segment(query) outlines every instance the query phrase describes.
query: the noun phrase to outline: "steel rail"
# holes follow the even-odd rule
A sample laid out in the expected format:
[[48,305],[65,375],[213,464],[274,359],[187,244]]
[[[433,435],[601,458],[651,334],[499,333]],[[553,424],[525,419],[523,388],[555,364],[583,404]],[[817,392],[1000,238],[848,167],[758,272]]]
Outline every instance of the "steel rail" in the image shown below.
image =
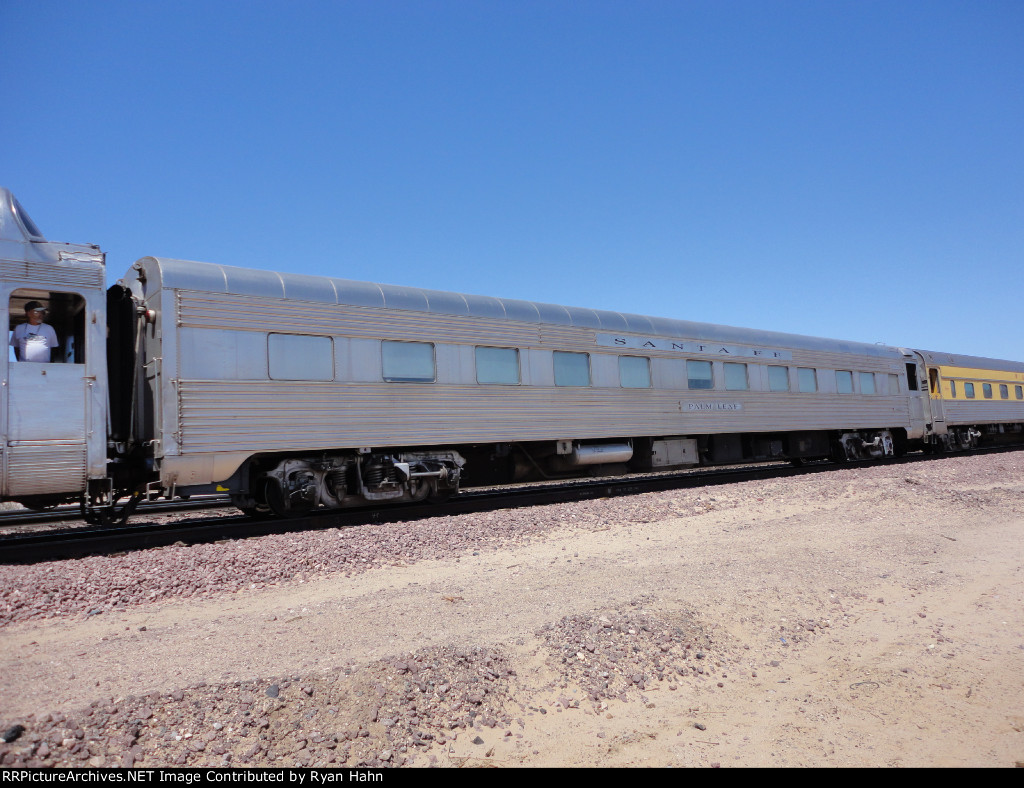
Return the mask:
[[[47,523],[78,520],[82,520],[81,507],[79,503],[61,505],[52,509],[42,510],[9,510],[0,512],[0,528],[16,527],[23,525],[43,525]],[[230,505],[230,498],[224,494],[214,496],[197,496],[189,500],[178,499],[143,502],[139,506],[135,514],[161,512],[182,511]]]
[[177,543],[195,544],[248,538],[265,535],[399,522],[454,515],[625,496],[675,489],[718,486],[744,481],[788,478],[824,472],[933,461],[1021,450],[1019,444],[937,455],[914,454],[903,457],[840,463],[821,461],[796,467],[780,464],[691,470],[650,476],[567,480],[565,484],[528,485],[466,491],[443,503],[395,505],[386,507],[323,511],[296,518],[259,520],[240,515],[156,525],[136,522],[118,526],[86,526],[72,529],[11,535],[0,538],[0,564],[21,564],[70,559],[162,547]]

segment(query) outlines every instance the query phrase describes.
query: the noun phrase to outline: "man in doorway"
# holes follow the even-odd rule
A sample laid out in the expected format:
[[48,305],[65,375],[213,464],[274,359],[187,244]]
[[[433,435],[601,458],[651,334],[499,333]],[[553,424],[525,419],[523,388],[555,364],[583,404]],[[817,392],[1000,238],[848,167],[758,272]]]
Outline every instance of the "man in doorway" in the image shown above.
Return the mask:
[[27,322],[19,325],[14,329],[10,342],[14,349],[15,355],[18,361],[41,362],[51,362],[53,351],[58,345],[57,334],[52,327],[43,322],[47,310],[40,302],[32,300],[26,303],[25,308]]

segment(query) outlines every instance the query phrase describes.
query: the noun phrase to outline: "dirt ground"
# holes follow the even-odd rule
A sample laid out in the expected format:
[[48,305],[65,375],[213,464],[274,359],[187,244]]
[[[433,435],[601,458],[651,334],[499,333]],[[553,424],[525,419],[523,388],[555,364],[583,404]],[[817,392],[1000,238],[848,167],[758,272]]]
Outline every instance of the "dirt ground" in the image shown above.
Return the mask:
[[179,597],[102,614],[18,622],[0,630],[0,723],[27,728],[18,741],[0,745],[0,762],[93,765],[347,765],[611,767],[666,766],[1020,766],[1024,760],[1024,452],[874,468],[855,468],[793,479],[657,494],[679,511],[647,523],[617,517],[620,498],[601,502],[608,514],[579,524],[566,506],[560,525],[534,538],[427,560],[401,561],[353,575],[315,575],[214,597]]

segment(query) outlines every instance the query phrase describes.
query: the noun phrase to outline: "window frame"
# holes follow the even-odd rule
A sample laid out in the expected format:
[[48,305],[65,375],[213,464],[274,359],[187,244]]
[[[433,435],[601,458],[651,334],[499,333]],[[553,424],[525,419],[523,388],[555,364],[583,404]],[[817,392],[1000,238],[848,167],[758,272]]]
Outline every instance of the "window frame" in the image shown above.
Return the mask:
[[993,389],[991,383],[982,383],[982,387],[983,395],[984,399],[993,399]]
[[[314,382],[326,382],[333,381],[335,377],[334,341],[332,336],[278,332],[267,332],[267,379],[277,381]],[[312,357],[318,360],[325,358],[329,359],[330,374],[326,378],[321,371],[316,376],[304,375],[297,375],[279,367],[275,375],[275,358],[293,359],[297,349],[295,346],[304,341],[311,345],[326,342],[326,353],[312,348],[308,351],[301,351],[305,357],[312,351]],[[292,347],[274,347],[282,342]]]
[[[835,372],[837,393],[843,395],[855,394],[853,373],[852,370],[836,370]],[[840,376],[847,376],[846,379],[848,383],[848,390],[844,390],[844,386],[840,382],[843,378]]]
[[917,364],[912,362],[905,363],[906,377],[908,384],[908,392],[913,391],[918,391],[920,389],[917,376]]
[[[715,389],[715,380],[713,363],[711,361],[699,359],[686,359],[687,383],[687,390],[704,391]],[[707,365],[708,377],[707,379],[708,385],[692,385],[695,380],[699,382],[704,381],[704,378],[695,378],[691,376],[691,364],[696,365]]]
[[964,382],[965,394],[965,398],[970,399],[976,399],[975,391],[975,387],[973,382]]
[[[816,393],[819,391],[817,369],[812,367],[797,367],[797,373],[798,391],[801,393]],[[810,372],[810,382],[814,388],[804,388],[804,372]]]
[[[619,382],[620,388],[637,389],[651,389],[653,385],[650,357],[631,355],[618,355],[618,362]],[[647,383],[643,386],[633,385],[628,385],[624,382],[622,365],[624,359],[631,359],[642,360],[646,362],[645,366]]]
[[[436,348],[435,343],[429,342],[394,340],[381,340],[381,374],[384,382],[393,383],[403,383],[426,384],[436,383],[437,374]],[[385,348],[389,346],[396,346],[405,345],[426,346],[430,347],[432,375],[431,379],[401,376],[389,377],[387,373],[387,354]]]
[[[789,366],[769,365],[767,366],[768,374],[768,388],[770,392],[790,391],[791,389],[789,370]],[[785,378],[785,388],[777,388],[774,384],[772,378],[772,370],[782,370]]]
[[[570,351],[552,351],[552,363],[555,387],[574,388],[581,388],[592,387],[593,383],[593,378],[591,360],[591,354],[586,352]],[[577,357],[582,356],[586,359],[587,383],[583,384],[572,382],[568,383],[564,382],[559,382],[559,367],[556,360],[559,356],[566,357]]]
[[[730,391],[746,391],[750,390],[749,372],[748,364],[740,362],[723,362],[723,374],[725,390]],[[729,378],[729,368],[735,369],[741,367],[743,375],[743,388],[738,388],[731,385]]]
[[[15,286],[7,293],[8,315],[8,331],[7,338],[9,363],[59,364],[74,366],[86,366],[90,353],[90,345],[88,320],[89,300],[86,293],[72,287],[42,285],[38,287]],[[25,315],[23,305],[32,301],[41,301],[46,312],[42,323],[52,329],[57,343],[53,348],[47,348],[49,359],[39,361],[17,360],[11,341],[17,326],[29,324],[27,319],[21,319]],[[66,356],[69,341],[73,349],[74,357],[71,361]],[[13,306],[17,298],[19,307]]]
[[[520,349],[515,347],[480,345],[474,346],[474,374],[477,384],[482,385],[522,385],[522,370]],[[516,381],[500,380],[490,380],[482,381],[480,378],[479,350],[497,350],[514,351],[515,357]]]

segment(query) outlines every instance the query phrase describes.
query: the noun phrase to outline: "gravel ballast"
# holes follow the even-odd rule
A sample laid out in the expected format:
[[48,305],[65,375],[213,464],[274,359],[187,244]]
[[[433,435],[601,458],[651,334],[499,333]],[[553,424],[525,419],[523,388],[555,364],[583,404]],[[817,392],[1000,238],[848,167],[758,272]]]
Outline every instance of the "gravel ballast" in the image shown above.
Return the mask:
[[[59,643],[66,636],[79,666],[51,697],[79,697],[86,703],[18,704],[18,664],[9,662],[4,692],[22,712],[0,715],[0,766],[238,765],[453,766],[490,762],[528,765],[725,764],[744,753],[741,719],[794,692],[783,716],[819,735],[796,751],[782,733],[748,764],[824,764],[845,746],[835,740],[839,729],[858,732],[846,764],[873,765],[865,744],[871,720],[903,718],[930,690],[980,704],[979,671],[992,671],[991,657],[960,662],[981,635],[965,640],[965,630],[989,620],[977,613],[994,604],[992,616],[1011,618],[999,601],[1021,595],[1011,586],[983,597],[971,614],[942,609],[928,594],[957,601],[979,577],[962,573],[973,533],[987,523],[1024,521],[1024,452],[901,465],[847,468],[811,476],[344,529],[333,529],[0,569],[0,638],[31,655],[34,629]],[[254,600],[253,616],[265,620],[275,595],[380,577],[382,590],[402,576],[440,601],[447,641],[402,648],[402,637],[380,637],[384,652],[345,653],[343,663],[329,669],[282,663],[251,678],[178,682],[168,668],[164,689],[92,696],[91,651],[81,651],[79,629],[133,615],[132,634],[152,635],[136,616],[148,610],[182,610],[181,654],[168,654],[169,668],[201,643],[187,623],[189,611]],[[892,640],[893,676],[847,669],[825,688],[814,678]],[[530,611],[481,608],[489,599],[534,594],[549,583],[553,600]],[[971,731],[1000,740],[970,713],[974,729],[958,727],[958,710],[937,706],[963,744],[965,765],[985,751],[969,746]],[[901,688],[896,707],[860,722],[859,705],[882,688]],[[475,635],[489,615],[496,624],[512,615],[533,625],[492,640]],[[724,718],[715,703],[755,703],[737,707],[732,744],[721,738]],[[341,626],[358,624],[359,600],[328,611]],[[412,620],[396,610],[395,626],[425,627],[438,614],[431,608]],[[274,621],[283,632],[322,622],[311,612],[300,622]],[[1003,537],[1001,558],[1012,562],[1021,542]],[[912,748],[901,724],[885,746]],[[937,760],[958,749],[935,746]],[[391,604],[389,594],[377,594],[374,605]],[[605,578],[604,603],[593,590]],[[641,717],[662,733],[648,736]],[[809,666],[799,691],[801,659]],[[989,672],[989,688],[1003,680]]]

